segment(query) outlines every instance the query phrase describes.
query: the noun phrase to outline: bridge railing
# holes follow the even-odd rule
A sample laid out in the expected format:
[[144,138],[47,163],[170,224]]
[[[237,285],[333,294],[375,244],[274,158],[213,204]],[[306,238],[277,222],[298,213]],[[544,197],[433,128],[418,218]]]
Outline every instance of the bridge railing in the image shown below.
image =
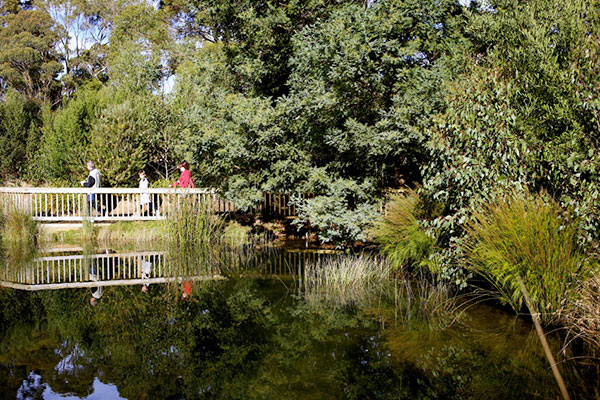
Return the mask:
[[[185,199],[207,203],[216,213],[235,212],[236,208],[234,203],[223,198],[216,190],[196,188],[186,189],[175,189],[153,188],[146,189],[130,188],[101,188],[97,189],[77,188],[46,188],[25,187],[21,188],[0,188],[0,205],[9,205],[32,216],[34,220],[45,222],[80,222],[86,219],[97,221],[125,221],[162,219],[171,206]],[[315,194],[305,193],[292,196],[280,193],[264,192],[263,201],[251,211],[267,215],[292,219],[298,217],[298,209],[293,198],[305,200],[313,198]],[[385,215],[390,196],[401,191],[386,191],[378,206],[378,211]]]
[[202,201],[218,213],[236,211],[233,203],[222,198],[215,190],[195,188],[185,189],[171,189],[151,188],[147,189],[127,188],[100,188],[96,189],[78,188],[40,188],[27,187],[23,188],[0,188],[0,203],[4,206],[9,206],[26,213],[32,216],[34,220],[45,222],[78,222],[88,219],[96,221],[110,221],[153,220],[162,219],[169,208],[185,199],[197,202]]

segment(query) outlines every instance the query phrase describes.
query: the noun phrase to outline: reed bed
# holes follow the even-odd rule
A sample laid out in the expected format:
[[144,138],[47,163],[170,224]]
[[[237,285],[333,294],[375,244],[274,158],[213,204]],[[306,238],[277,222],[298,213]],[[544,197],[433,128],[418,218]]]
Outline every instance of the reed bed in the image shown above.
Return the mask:
[[40,232],[39,225],[31,216],[15,207],[10,204],[1,204],[0,215],[0,220],[3,251],[11,264],[20,265],[33,258],[36,252]]
[[334,256],[325,260],[321,263],[310,263],[306,265],[304,273],[304,293],[306,301],[310,304],[318,304],[343,308],[369,304],[369,303],[380,296],[382,287],[388,279],[390,271],[390,264],[386,258],[365,254],[357,255],[346,255]]

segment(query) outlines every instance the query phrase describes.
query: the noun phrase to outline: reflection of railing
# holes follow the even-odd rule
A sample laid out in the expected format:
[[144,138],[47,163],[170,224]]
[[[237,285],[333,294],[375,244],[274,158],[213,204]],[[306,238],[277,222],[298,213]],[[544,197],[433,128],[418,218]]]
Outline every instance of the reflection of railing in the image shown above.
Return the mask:
[[216,212],[226,212],[235,211],[234,204],[226,200],[213,190],[201,189],[159,189],[155,188],[145,189],[111,188],[88,189],[84,188],[0,188],[0,198],[3,204],[7,204],[32,216],[34,220],[48,222],[55,221],[76,222],[91,218],[95,221],[142,220],[162,219],[169,208],[185,199],[190,199],[207,204]]
[[230,248],[222,252],[210,262],[218,263],[217,267],[209,265],[202,266],[202,271],[190,272],[182,274],[168,267],[165,252],[147,252],[115,253],[87,255],[71,255],[39,257],[21,268],[10,266],[0,270],[0,286],[10,287],[27,290],[34,290],[141,284],[163,283],[172,281],[220,279],[221,275],[215,274],[214,271],[222,271],[229,275],[250,277],[289,276],[300,279],[307,263],[320,263],[324,257],[330,257],[330,252],[321,251],[283,250],[268,248],[259,251],[255,248],[246,249],[242,248]]

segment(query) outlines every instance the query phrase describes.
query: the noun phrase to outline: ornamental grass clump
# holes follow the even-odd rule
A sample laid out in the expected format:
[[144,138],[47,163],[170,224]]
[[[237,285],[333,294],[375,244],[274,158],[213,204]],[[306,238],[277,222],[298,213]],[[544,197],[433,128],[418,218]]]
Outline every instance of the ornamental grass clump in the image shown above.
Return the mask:
[[386,214],[377,222],[371,232],[376,241],[382,245],[382,250],[388,257],[395,270],[408,266],[418,265],[427,260],[431,253],[435,242],[432,238],[428,236],[419,224],[417,214],[421,202],[419,196],[415,191],[411,191],[407,196],[398,195],[392,198],[388,205]]
[[357,256],[353,255],[334,256],[320,263],[311,263],[306,266],[304,273],[305,300],[310,304],[344,308],[366,305],[379,296],[385,282],[389,276],[389,264],[386,259],[370,255],[362,254]]
[[541,320],[546,323],[554,323],[562,314],[570,292],[576,285],[578,280],[583,279],[586,273],[584,253],[577,243],[577,228],[574,222],[564,218],[562,209],[553,202],[546,202],[540,197],[529,197],[523,198],[513,198],[502,200],[484,207],[483,212],[474,214],[471,222],[466,225],[467,237],[462,246],[468,267],[486,278],[492,283],[500,300],[509,305],[518,313],[523,309],[523,294],[519,282],[520,278],[531,297],[532,306],[531,313],[539,313]]

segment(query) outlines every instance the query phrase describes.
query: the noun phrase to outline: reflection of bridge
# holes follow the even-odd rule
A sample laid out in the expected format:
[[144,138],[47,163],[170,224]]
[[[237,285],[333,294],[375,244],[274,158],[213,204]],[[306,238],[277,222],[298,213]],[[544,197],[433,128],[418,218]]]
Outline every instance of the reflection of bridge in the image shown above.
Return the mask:
[[305,265],[309,263],[320,263],[324,257],[329,257],[331,252],[304,250],[283,250],[268,248],[258,251],[253,246],[245,250],[241,248],[234,248],[218,253],[208,265],[198,267],[199,271],[193,271],[183,274],[176,269],[169,266],[164,252],[107,253],[88,255],[83,254],[39,257],[20,267],[10,265],[0,271],[0,286],[32,291],[42,290],[107,286],[153,284],[160,283],[224,279],[220,272],[234,276],[255,277],[286,276],[301,280]]
[[190,281],[222,279],[221,275],[208,273],[203,275],[173,276],[165,266],[164,252],[137,252],[135,253],[106,254],[54,256],[40,257],[36,258],[28,264],[20,268],[9,266],[0,272],[0,286],[10,287],[25,290],[40,290],[108,286],[164,283],[178,281]]

